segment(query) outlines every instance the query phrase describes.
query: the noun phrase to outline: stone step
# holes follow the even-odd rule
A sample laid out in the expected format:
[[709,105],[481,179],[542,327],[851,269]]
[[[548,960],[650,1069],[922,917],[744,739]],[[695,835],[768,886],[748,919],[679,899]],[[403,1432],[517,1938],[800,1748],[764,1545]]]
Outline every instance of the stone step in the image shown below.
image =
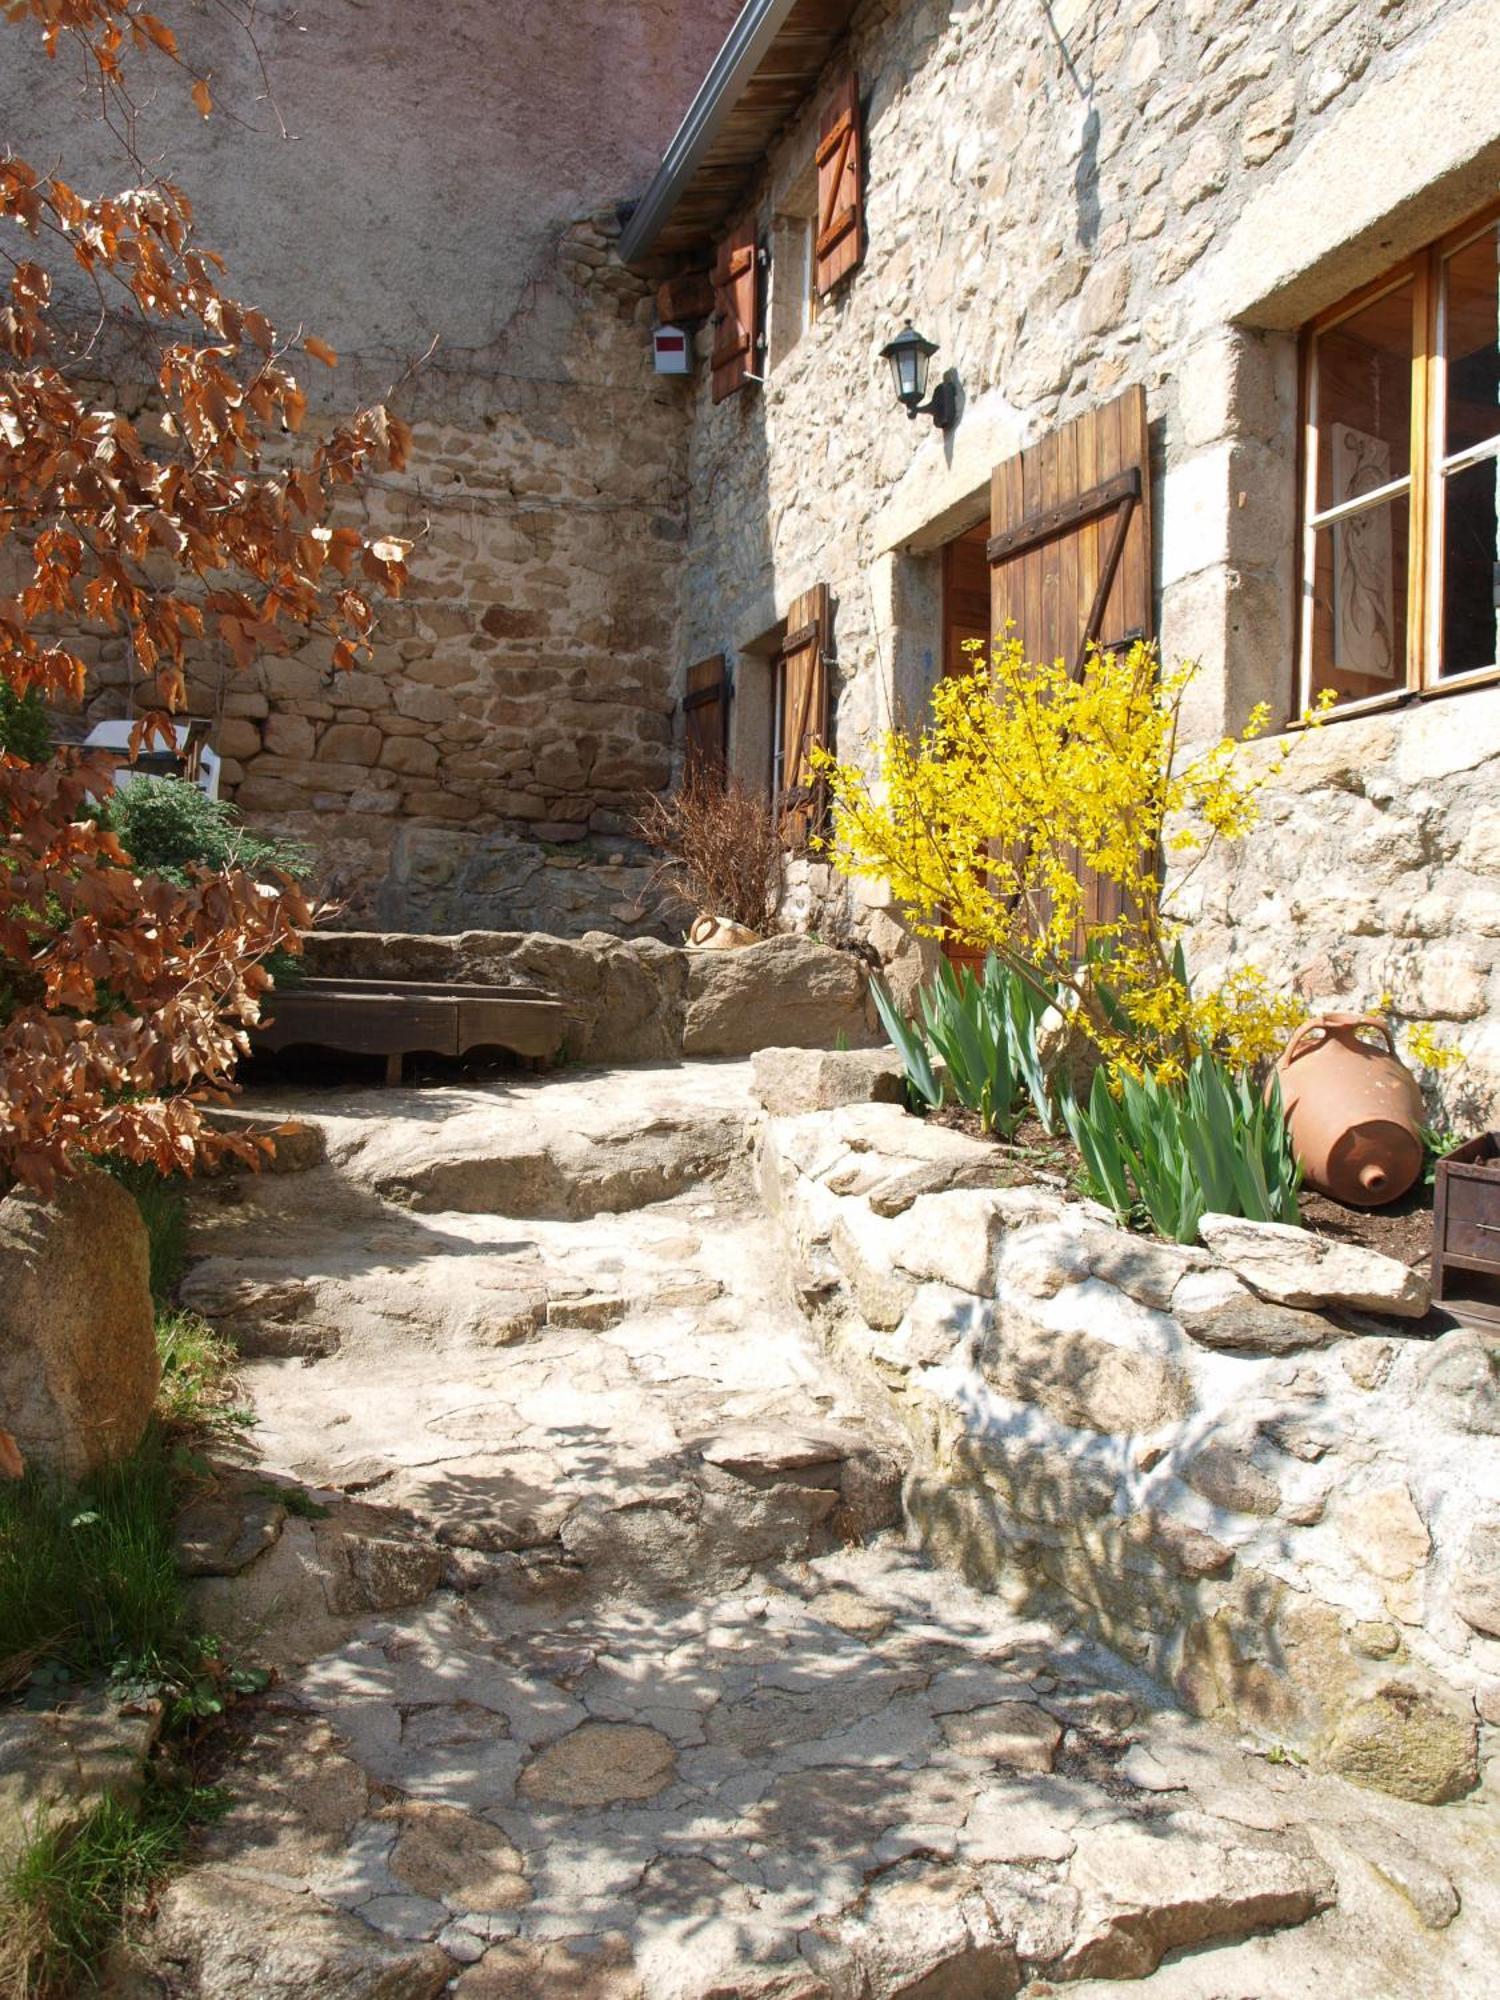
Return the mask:
[[[460,1999],[554,1993],[660,2000],[834,2000],[846,1995],[1009,1996],[1036,1986],[1149,1975],[1165,1956],[1303,1925],[1336,1902],[1334,1873],[1295,1824],[1306,1787],[1299,1774],[1267,1771],[1178,1717],[1157,1715],[1102,1653],[1011,1618],[895,1549],[822,1557],[755,1589],[642,1613],[629,1596],[605,1600],[534,1630],[497,1591],[370,1625],[357,1641],[309,1664],[249,1718],[231,1811],[209,1834],[202,1866],[163,1896],[153,1950],[172,1959],[187,1995],[304,1996],[318,1962],[341,1966],[341,1993],[432,1993],[449,1976]],[[1130,1757],[1143,1758],[1163,1792],[1128,1777]]]

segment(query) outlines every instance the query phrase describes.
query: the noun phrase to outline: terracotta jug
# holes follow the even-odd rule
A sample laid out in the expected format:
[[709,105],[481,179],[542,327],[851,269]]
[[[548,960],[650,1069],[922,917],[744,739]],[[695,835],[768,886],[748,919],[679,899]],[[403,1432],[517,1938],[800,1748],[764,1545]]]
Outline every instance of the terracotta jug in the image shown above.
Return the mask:
[[694,920],[687,935],[687,942],[690,947],[702,950],[730,949],[760,942],[758,934],[728,919],[702,913]]
[[1374,1207],[1397,1201],[1415,1182],[1423,1167],[1423,1104],[1416,1078],[1397,1056],[1388,1025],[1378,1016],[1336,1013],[1312,1018],[1293,1035],[1276,1066],[1293,1146],[1309,1186],[1349,1206]]

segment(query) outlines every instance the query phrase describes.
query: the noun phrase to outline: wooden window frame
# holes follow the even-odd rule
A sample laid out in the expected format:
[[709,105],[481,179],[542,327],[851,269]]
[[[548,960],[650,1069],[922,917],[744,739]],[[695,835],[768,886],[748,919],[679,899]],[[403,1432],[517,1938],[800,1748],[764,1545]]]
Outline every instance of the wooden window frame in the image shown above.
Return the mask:
[[[1299,431],[1296,656],[1297,710],[1304,715],[1314,702],[1312,644],[1317,533],[1341,520],[1405,494],[1409,499],[1406,653],[1404,683],[1388,691],[1334,704],[1327,719],[1368,714],[1500,683],[1500,662],[1445,676],[1441,675],[1445,479],[1453,471],[1500,456],[1500,411],[1497,415],[1497,435],[1471,451],[1450,456],[1445,452],[1446,384],[1443,265],[1500,221],[1500,204],[1497,200],[1442,237],[1320,313],[1303,328],[1299,344]],[[1317,376],[1318,337],[1409,281],[1413,287],[1413,314],[1410,467],[1407,475],[1341,506],[1317,510],[1318,441]]]

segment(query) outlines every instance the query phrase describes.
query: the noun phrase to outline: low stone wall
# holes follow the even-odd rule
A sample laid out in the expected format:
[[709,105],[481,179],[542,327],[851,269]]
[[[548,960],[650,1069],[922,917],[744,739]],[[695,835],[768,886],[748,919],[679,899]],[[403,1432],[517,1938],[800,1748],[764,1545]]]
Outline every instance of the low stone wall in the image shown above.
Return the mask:
[[1427,1803],[1459,1798],[1479,1782],[1485,1727],[1500,1720],[1500,1341],[1412,1324],[1426,1306],[1426,1283],[1390,1260],[1348,1250],[1320,1257],[1314,1239],[1233,1225],[1217,1236],[1220,1255],[1123,1233],[1098,1205],[1069,1199],[1062,1186],[1000,1186],[1004,1157],[995,1147],[911,1117],[896,1103],[846,1101],[892,1091],[893,1056],[831,1057],[759,1056],[762,1182],[785,1231],[796,1292],[827,1340],[901,1419],[919,1448],[907,1512],[930,1547],[1014,1608],[1065,1609],[1176,1691],[1189,1708],[1333,1771]]
[[396,830],[386,877],[376,894],[373,915],[382,926],[394,931],[441,933],[461,928],[537,932],[575,940],[597,930],[624,937],[647,935],[672,943],[682,938],[694,913],[657,880],[659,858],[637,842],[618,838],[550,844],[509,832],[403,825]]
[[563,1002],[571,1014],[566,1058],[600,1064],[743,1056],[768,1046],[868,1049],[880,1039],[864,965],[850,954],[789,934],[730,951],[690,950],[647,938],[624,940],[596,931],[576,941],[543,934],[477,931],[441,936],[380,932],[316,932],[307,939],[305,966],[310,975],[498,983],[540,987]]

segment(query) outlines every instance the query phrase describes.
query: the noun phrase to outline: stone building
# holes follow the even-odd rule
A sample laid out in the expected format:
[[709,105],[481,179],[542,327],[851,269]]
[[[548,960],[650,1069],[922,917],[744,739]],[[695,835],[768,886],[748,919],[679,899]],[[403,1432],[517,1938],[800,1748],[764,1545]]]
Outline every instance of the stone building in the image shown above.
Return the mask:
[[[625,234],[629,258],[670,250],[682,267],[718,265],[720,315],[699,329],[680,665],[725,659],[730,762],[748,774],[788,767],[786,630],[803,623],[809,591],[827,590],[827,730],[846,757],[895,715],[920,713],[933,681],[1004,606],[1033,650],[1070,651],[1081,607],[1120,501],[1036,550],[1042,585],[1027,601],[1013,555],[988,563],[990,537],[1138,470],[1141,490],[1098,636],[1151,631],[1167,656],[1202,662],[1193,725],[1207,739],[1265,700],[1284,724],[1325,684],[1341,696],[1336,720],[1297,743],[1259,833],[1202,874],[1183,903],[1200,967],[1249,956],[1319,1000],[1367,1005],[1387,993],[1398,1015],[1430,1020],[1465,1048],[1464,1089],[1490,1105],[1500,1084],[1500,852],[1493,778],[1500,769],[1496,628],[1496,195],[1500,190],[1500,116],[1485,76],[1500,47],[1500,14],[1484,0],[1117,0],[955,5],[946,0],[747,5],[729,44]],[[907,320],[937,346],[931,369],[956,384],[956,422],[906,421],[880,353]],[[844,890],[806,861],[792,871],[792,918],[832,930]],[[818,237],[854,202],[862,256],[820,289]],[[852,920],[889,957],[900,929],[875,897]],[[832,186],[840,109],[853,102],[855,164]],[[1319,412],[1316,488],[1303,503],[1306,420]],[[746,317],[752,344],[738,364],[712,361]],[[756,260],[748,286],[723,259],[748,243]]]
[[[226,256],[232,289],[268,310],[280,330],[317,332],[339,352],[337,370],[304,369],[307,388],[340,409],[390,391],[417,434],[408,471],[365,489],[368,518],[416,540],[411,590],[384,613],[369,670],[333,677],[325,643],[239,674],[215,655],[201,660],[189,693],[225,758],[225,790],[255,819],[297,837],[317,855],[320,888],[347,900],[347,919],[443,930],[466,922],[562,931],[650,926],[644,855],[628,835],[642,792],[669,778],[686,494],[686,428],[680,386],[655,381],[649,356],[650,284],[611,258],[618,199],[645,181],[735,11],[735,0],[570,1],[563,61],[555,12],[526,4],[339,0],[301,11],[275,0],[254,10],[253,38],[224,10],[167,7],[183,46],[212,77],[217,115],[199,121],[176,78],[139,57],[129,72],[137,107],[134,159],[123,152],[65,58],[52,64],[9,29],[0,70],[0,131],[8,145],[90,193],[136,183],[142,170],[166,170],[193,201],[200,238]],[[128,672],[118,646],[102,642],[90,715],[121,712]],[[111,372],[128,408],[144,398],[130,346],[111,352]]]
[[[568,9],[567,63],[535,8],[379,5],[261,13],[258,51],[211,15],[196,19],[228,118],[186,135],[164,89],[141,107],[143,150],[168,157],[245,292],[344,350],[330,396],[378,393],[438,336],[439,346],[398,391],[419,443],[410,473],[367,490],[368,518],[416,537],[411,596],[385,612],[371,669],[335,680],[317,646],[236,677],[205,659],[192,687],[245,811],[310,842],[351,920],[409,927],[665,928],[629,827],[641,792],[668,784],[685,737],[684,689],[715,688],[730,764],[758,781],[793,777],[814,734],[856,757],[893,716],[917,714],[964,638],[985,635],[1002,599],[1034,649],[1070,647],[1113,523],[1125,525],[1119,573],[1095,623],[1106,641],[1139,628],[1203,667],[1193,725],[1206,739],[1265,699],[1285,723],[1322,684],[1341,694],[1337,719],[1297,744],[1259,833],[1196,878],[1184,903],[1200,968],[1252,957],[1322,1001],[1391,1003],[1459,1040],[1472,1111],[1500,1087],[1500,889],[1495,611],[1496,245],[1485,207],[1500,191],[1500,117],[1489,82],[1500,39],[1493,0],[761,0]],[[9,138],[26,151],[62,127],[73,180],[118,181],[118,166],[41,60],[13,65],[0,89]],[[909,954],[896,914],[801,855],[789,867],[785,921]],[[955,421],[906,420],[880,352],[907,320],[933,343]],[[654,374],[649,335],[662,306],[693,336],[689,377]],[[121,706],[126,667],[103,643],[93,713]],[[1021,548],[1038,506],[1073,508],[1069,531]],[[1314,491],[1302,465],[1314,372],[1321,400]],[[1028,610],[1028,579],[1072,605],[1071,625]],[[258,100],[262,62],[293,144]]]

